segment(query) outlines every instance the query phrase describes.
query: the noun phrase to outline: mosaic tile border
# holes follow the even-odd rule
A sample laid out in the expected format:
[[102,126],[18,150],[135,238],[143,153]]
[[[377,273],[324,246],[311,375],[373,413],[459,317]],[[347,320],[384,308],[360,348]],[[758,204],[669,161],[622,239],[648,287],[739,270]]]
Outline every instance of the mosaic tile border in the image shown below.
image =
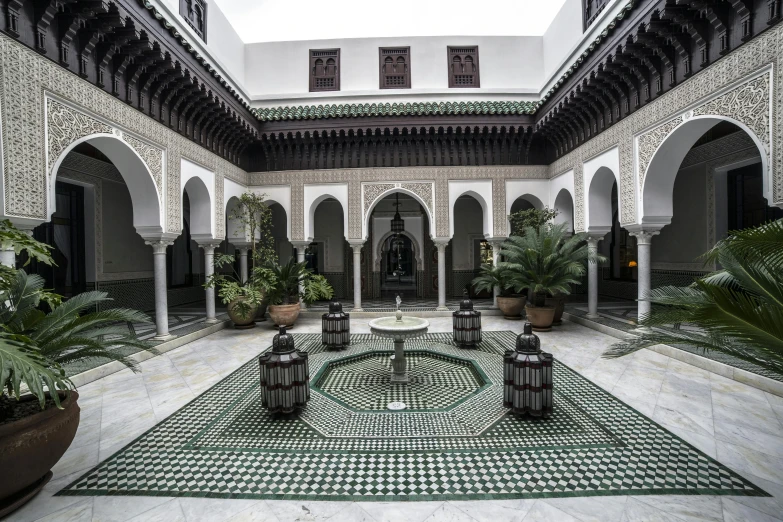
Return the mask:
[[[767,493],[556,360],[556,396],[575,404],[596,425],[616,439],[598,438],[598,445],[537,444],[532,448],[494,446],[487,448],[459,447],[481,437],[455,437],[446,433],[434,438],[436,447],[398,451],[351,450],[351,444],[369,444],[368,439],[345,437],[314,437],[302,422],[295,426],[298,437],[277,436],[282,423],[267,423],[275,432],[263,442],[278,441],[277,449],[235,447],[187,449],[186,445],[200,439],[219,439],[252,398],[254,387],[237,385],[257,378],[257,363],[255,357],[213,387],[56,494],[78,496],[126,495],[305,500],[416,501],[657,494],[770,496]],[[502,358],[502,353],[516,336],[511,332],[487,332],[479,349],[461,352],[467,357]],[[310,353],[311,363],[322,364],[331,353],[319,348],[319,334],[294,334],[298,345]],[[513,427],[512,432],[538,427],[505,414],[491,429]],[[443,346],[442,350],[460,350],[450,345],[450,334],[428,334],[422,341]],[[366,333],[353,336],[353,344],[368,343],[387,350],[389,342],[376,340]],[[384,435],[385,445],[417,443],[428,439]],[[228,439],[252,445],[254,438],[238,439],[233,432]],[[558,437],[557,430],[537,430],[547,437]],[[264,423],[253,410],[254,425]],[[323,440],[332,447],[317,448]],[[499,439],[507,435],[500,429]]]

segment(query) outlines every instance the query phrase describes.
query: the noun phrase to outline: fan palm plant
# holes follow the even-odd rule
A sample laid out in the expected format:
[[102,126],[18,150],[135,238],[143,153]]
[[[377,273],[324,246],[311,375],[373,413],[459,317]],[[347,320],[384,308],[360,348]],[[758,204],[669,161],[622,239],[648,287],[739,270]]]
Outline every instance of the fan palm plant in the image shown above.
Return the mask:
[[510,273],[506,268],[485,264],[480,267],[479,271],[479,275],[474,278],[471,282],[477,292],[486,291],[492,293],[495,287],[499,288],[500,295],[506,297],[511,295]]
[[[730,233],[729,237],[719,242],[703,257],[709,262],[718,262],[722,269],[697,280],[688,287],[663,287],[652,290],[648,295],[653,307],[647,315],[640,317],[640,324],[651,329],[636,338],[623,341],[612,346],[603,356],[607,358],[619,357],[656,344],[679,344],[692,346],[704,351],[722,352],[783,374],[783,219],[754,228]],[[692,324],[696,329],[678,329],[679,324]]]
[[511,236],[504,244],[500,254],[506,259],[497,266],[510,274],[509,283],[514,290],[518,292],[529,288],[529,299],[534,306],[543,306],[547,295],[570,294],[572,284],[579,284],[581,277],[586,273],[586,262],[601,262],[605,259],[599,255],[591,256],[585,243],[584,234],[567,235],[567,224],[549,224],[539,228],[525,227],[523,236]]

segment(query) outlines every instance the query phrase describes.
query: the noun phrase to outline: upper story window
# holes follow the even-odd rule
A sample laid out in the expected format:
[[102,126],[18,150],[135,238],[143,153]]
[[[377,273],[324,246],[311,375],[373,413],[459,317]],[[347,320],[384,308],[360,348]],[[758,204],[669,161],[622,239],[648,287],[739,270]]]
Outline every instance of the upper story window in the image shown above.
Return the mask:
[[449,88],[480,88],[479,67],[479,57],[478,46],[464,47],[448,46]]
[[310,92],[329,91],[340,91],[340,49],[310,49],[310,81],[309,79]]
[[583,4],[583,30],[586,31],[604,9],[610,0],[582,0]]
[[380,70],[380,78],[379,89],[406,89],[411,88],[410,71],[410,47],[403,47],[383,48],[379,48]]
[[206,0],[180,0],[180,14],[205,43],[206,42],[207,14],[207,5]]

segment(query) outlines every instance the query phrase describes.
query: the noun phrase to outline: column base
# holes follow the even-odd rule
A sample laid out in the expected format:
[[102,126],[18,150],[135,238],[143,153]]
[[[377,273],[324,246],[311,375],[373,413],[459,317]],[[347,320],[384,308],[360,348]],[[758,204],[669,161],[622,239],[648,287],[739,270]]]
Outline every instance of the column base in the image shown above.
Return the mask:
[[363,312],[365,311],[361,308],[355,308],[351,309],[351,312]]
[[210,319],[205,319],[203,322],[207,324],[214,324],[220,322],[217,318],[212,318]]
[[641,326],[636,326],[638,327],[633,330],[632,329],[632,333],[639,334],[649,334],[653,332],[652,328]]
[[589,313],[585,315],[585,318],[590,319],[599,319],[600,317],[600,315],[596,314],[591,314]]
[[450,309],[448,307],[444,306],[438,306],[436,309],[436,311],[450,311]]
[[166,334],[164,335],[157,335],[152,338],[152,340],[161,341],[167,341],[176,338],[177,336],[173,334]]

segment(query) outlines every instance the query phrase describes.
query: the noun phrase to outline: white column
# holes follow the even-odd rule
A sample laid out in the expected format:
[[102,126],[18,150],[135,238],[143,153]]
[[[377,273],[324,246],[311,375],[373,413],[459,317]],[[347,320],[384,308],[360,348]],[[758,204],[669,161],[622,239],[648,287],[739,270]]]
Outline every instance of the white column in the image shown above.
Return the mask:
[[[205,267],[205,278],[208,279],[214,274],[214,251],[217,246],[219,246],[219,243],[204,243],[199,245],[204,251]],[[214,286],[205,289],[205,302],[206,314],[205,323],[217,323],[215,307],[215,290]]]
[[239,254],[240,270],[240,280],[243,284],[247,282],[249,276],[248,273],[248,253],[250,249],[249,247],[239,247],[238,250]]
[[354,306],[351,312],[362,312],[361,293],[361,250],[365,241],[351,241],[349,243],[353,251],[353,280],[354,302]]
[[[500,251],[502,246],[506,239],[505,237],[500,238],[488,239],[492,247],[492,259],[493,267],[497,266],[500,259]],[[500,293],[500,289],[497,285],[493,289],[493,308],[497,308],[497,299]]]
[[636,237],[637,245],[638,300],[637,311],[638,317],[640,318],[649,313],[652,305],[648,299],[651,283],[651,242],[653,236],[659,234],[660,230],[649,230],[639,230],[630,232],[630,235]]
[[435,310],[442,311],[448,311],[446,304],[446,257],[445,250],[451,238],[437,238],[433,240],[437,248],[438,272],[438,306]]
[[169,334],[168,327],[168,322],[166,264],[166,248],[174,243],[170,240],[159,239],[145,241],[145,243],[153,248],[154,268],[155,308],[156,324],[156,335],[153,339],[160,340],[168,340],[174,338],[174,335]]
[[[306,241],[291,241],[292,245],[295,247],[297,255],[297,262],[301,263],[305,261],[305,249],[309,246],[310,242]],[[304,311],[307,308],[304,302],[300,297],[300,309]],[[304,287],[301,279],[299,285],[299,291],[301,295],[304,291]]]
[[16,256],[14,248],[12,245],[6,245],[4,244],[0,246],[0,264],[13,268],[15,268]]
[[[597,312],[598,300],[598,263],[594,262],[588,262],[587,271],[588,269],[588,312],[586,317],[590,319],[597,319],[599,316]],[[589,257],[593,257],[597,255],[598,249],[598,242],[603,238],[598,236],[587,236],[588,253]]]

